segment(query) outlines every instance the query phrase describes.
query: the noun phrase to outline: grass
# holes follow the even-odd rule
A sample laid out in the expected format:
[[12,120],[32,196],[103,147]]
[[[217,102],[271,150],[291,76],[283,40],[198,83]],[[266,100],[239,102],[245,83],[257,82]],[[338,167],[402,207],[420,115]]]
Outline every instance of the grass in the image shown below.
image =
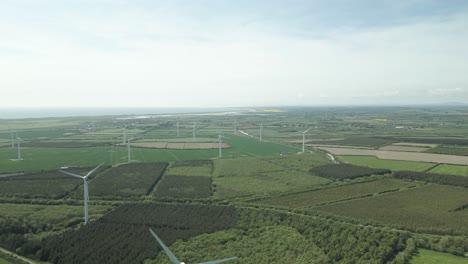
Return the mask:
[[[65,228],[70,222],[79,221],[83,218],[83,206],[81,205],[74,206],[64,205],[41,205],[19,204],[0,203],[0,217],[26,218],[29,220],[41,223],[55,225],[61,228]],[[93,221],[106,213],[111,208],[108,206],[95,205],[91,204],[89,208],[90,217]]]
[[290,194],[269,198],[263,200],[257,201],[258,203],[293,208],[309,207],[328,203],[350,199],[387,191],[391,191],[416,185],[415,184],[399,180],[391,179],[382,179],[384,180],[379,180],[353,184],[342,186],[311,191]]
[[214,160],[214,168],[213,175],[219,177],[219,176],[236,175],[248,175],[262,173],[267,172],[282,171],[286,169],[281,166],[273,164],[262,158],[239,158],[237,159],[226,159]]
[[214,197],[222,199],[250,195],[262,195],[301,190],[324,185],[330,182],[329,180],[298,171],[277,171],[275,172],[269,172],[257,173],[249,175],[231,175],[223,177],[218,177],[214,178],[214,182],[216,189]]
[[211,177],[199,176],[182,176],[166,175],[158,185],[156,189],[153,194],[155,197],[162,198],[166,197],[179,198],[206,198],[210,197],[212,193],[211,186]]
[[167,175],[189,176],[206,176],[211,177],[213,166],[211,160],[210,162],[203,164],[194,166],[190,166],[190,164],[187,164],[187,166],[181,166],[178,164],[179,162],[174,163],[167,169],[166,174]]
[[[0,173],[9,172],[46,170],[59,168],[64,165],[87,166],[94,166],[104,160],[107,165],[127,162],[127,147],[117,147],[105,146],[103,147],[69,148],[25,148],[21,151],[23,160],[19,161],[15,160],[17,156],[16,149],[6,148],[0,148]],[[244,137],[229,136],[225,141],[233,147],[223,151],[223,157],[230,157],[278,156],[283,152],[295,153],[298,149],[290,146],[267,142],[259,142],[256,140]],[[132,160],[140,162],[170,161],[185,160],[210,159],[218,156],[218,149],[187,150],[148,149],[140,148],[131,148]]]
[[447,174],[463,176],[468,176],[468,166],[453,165],[443,164],[442,164],[429,171],[430,173]]
[[331,213],[355,218],[370,222],[375,222],[419,232],[456,233],[468,234],[468,210],[454,210],[467,203],[468,189],[460,187],[447,186],[431,184],[403,191],[390,193],[363,199],[353,200],[319,207],[318,209]]
[[419,249],[417,253],[412,259],[410,263],[413,264],[438,264],[442,263],[447,264],[466,264],[468,261],[468,259],[465,257],[456,256],[451,254],[445,253],[429,250],[423,249]]
[[405,161],[389,160],[385,160],[372,156],[338,156],[339,160],[356,165],[365,166],[373,168],[389,169],[393,171],[425,171],[435,165],[433,163],[421,162]]

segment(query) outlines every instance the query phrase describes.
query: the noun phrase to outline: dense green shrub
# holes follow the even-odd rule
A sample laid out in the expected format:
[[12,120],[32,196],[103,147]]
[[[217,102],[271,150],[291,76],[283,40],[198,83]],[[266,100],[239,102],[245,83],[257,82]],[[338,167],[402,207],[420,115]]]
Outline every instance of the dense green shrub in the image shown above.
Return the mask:
[[349,179],[353,179],[373,175],[381,175],[391,173],[391,171],[387,169],[375,169],[367,167],[351,165],[349,164],[329,164],[313,167],[310,172],[321,177],[333,179],[338,180]]

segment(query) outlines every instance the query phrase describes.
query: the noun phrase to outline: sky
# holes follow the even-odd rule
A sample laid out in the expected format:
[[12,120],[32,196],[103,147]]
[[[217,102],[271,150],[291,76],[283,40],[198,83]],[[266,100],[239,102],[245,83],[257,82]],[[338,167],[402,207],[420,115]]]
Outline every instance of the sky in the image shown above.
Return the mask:
[[35,107],[239,107],[264,106],[378,105],[468,103],[468,1],[462,0],[329,0],[325,1],[305,0],[228,0],[0,0],[0,108]]

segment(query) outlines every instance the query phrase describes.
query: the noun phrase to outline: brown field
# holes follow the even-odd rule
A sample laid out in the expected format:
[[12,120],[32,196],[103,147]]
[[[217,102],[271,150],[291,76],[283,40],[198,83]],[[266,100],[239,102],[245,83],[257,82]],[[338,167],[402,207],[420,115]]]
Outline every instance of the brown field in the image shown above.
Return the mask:
[[360,149],[375,149],[371,147],[351,146],[339,145],[319,144],[306,144],[306,146],[315,147],[325,147],[342,148]]
[[460,156],[440,154],[425,153],[411,152],[395,151],[377,150],[365,149],[345,148],[323,147],[316,147],[319,149],[324,150],[331,153],[335,155],[346,155],[369,156],[375,156],[381,159],[399,160],[412,161],[416,161],[438,163],[452,164],[459,165],[468,165],[468,156]]
[[167,142],[139,142],[135,143],[131,143],[131,146],[137,147],[148,148],[166,148],[168,144]]
[[407,146],[393,145],[388,145],[380,148],[378,149],[380,150],[397,151],[416,152],[420,152],[430,149],[426,147]]
[[[217,143],[202,142],[198,143],[170,142],[137,142],[135,143],[131,143],[131,146],[145,148],[167,149],[214,149],[219,147],[218,143]],[[230,148],[231,146],[223,142],[222,147],[223,148]]]
[[401,142],[400,142],[396,143],[391,144],[393,145],[398,146],[405,146],[422,147],[433,148],[439,146],[436,144],[418,143]]

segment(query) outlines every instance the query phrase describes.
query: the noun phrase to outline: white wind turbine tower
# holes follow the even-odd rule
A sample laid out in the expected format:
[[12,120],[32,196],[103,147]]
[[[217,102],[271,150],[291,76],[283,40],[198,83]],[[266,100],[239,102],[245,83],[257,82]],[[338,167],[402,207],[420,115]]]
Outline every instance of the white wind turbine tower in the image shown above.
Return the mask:
[[23,141],[17,134],[16,142],[17,140],[17,160],[22,160],[21,155],[21,151],[20,142]]
[[261,142],[263,141],[262,138],[263,124],[264,123],[261,123],[260,130],[260,137],[259,138]]
[[89,214],[88,210],[89,198],[88,185],[87,180],[89,176],[95,172],[98,168],[104,164],[104,162],[100,164],[95,168],[89,172],[84,176],[83,176],[65,171],[61,170],[58,170],[61,172],[71,176],[74,177],[81,179],[84,181],[84,217],[85,221],[84,223],[85,225],[89,223]]
[[123,131],[123,144],[127,143],[126,142],[126,131],[124,126]]
[[130,138],[129,140],[128,138],[127,145],[128,159],[128,163],[131,163],[131,152],[130,141],[136,138]]
[[[150,232],[160,245],[173,264],[185,264],[185,263],[180,261],[161,240],[155,233],[151,228],[149,230]],[[197,263],[200,264],[216,264],[233,260],[237,259],[237,257],[236,256],[232,257],[223,259]]]
[[303,136],[302,145],[302,153],[306,152],[305,151],[305,135],[311,128],[307,129],[306,131],[302,132]]
[[180,135],[179,131],[180,125],[180,121],[178,118],[177,123],[177,137],[181,136]]
[[193,136],[193,142],[195,142],[196,132],[196,122],[194,122],[193,125],[193,134],[192,132]]
[[219,158],[222,158],[222,142],[223,144],[222,140],[223,136],[222,135],[218,135],[219,147]]

